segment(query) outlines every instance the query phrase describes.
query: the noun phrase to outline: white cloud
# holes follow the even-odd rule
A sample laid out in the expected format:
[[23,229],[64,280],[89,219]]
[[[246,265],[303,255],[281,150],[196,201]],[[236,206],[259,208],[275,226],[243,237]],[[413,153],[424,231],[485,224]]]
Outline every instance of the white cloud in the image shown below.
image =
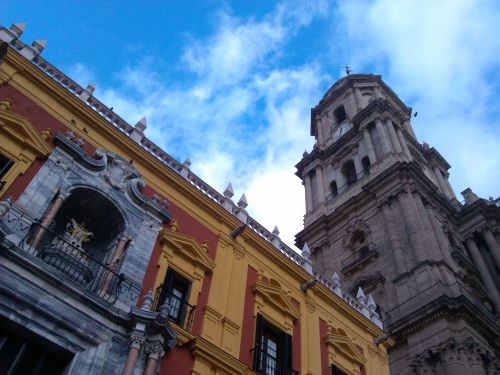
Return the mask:
[[500,14],[493,1],[460,1],[456,0],[436,1],[399,1],[381,0],[376,2],[358,1],[340,4],[340,20],[347,30],[346,43],[351,47],[345,54],[349,55],[351,63],[358,71],[375,68],[375,73],[382,73],[384,79],[405,102],[419,112],[419,117],[413,120],[413,125],[420,141],[426,141],[436,148],[452,164],[451,180],[458,193],[469,186],[480,195],[500,194],[500,180],[496,171],[500,170],[500,123],[498,119],[500,108],[497,97],[500,84],[498,74],[500,63],[498,52],[500,48],[500,39],[496,37],[500,32]]

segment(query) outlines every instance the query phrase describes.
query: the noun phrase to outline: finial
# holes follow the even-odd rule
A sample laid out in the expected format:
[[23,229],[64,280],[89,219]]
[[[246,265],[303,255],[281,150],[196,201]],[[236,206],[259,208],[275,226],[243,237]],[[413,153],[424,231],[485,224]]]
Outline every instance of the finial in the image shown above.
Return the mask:
[[279,236],[280,232],[277,226],[275,226],[272,232],[273,235],[278,236]]
[[366,303],[366,297],[361,287],[359,287],[356,298],[359,299],[357,300],[363,303]]
[[187,167],[188,168],[189,168],[191,164],[191,160],[188,158],[183,162],[183,166]]
[[223,194],[226,198],[230,198],[234,195],[233,188],[231,183],[228,183],[227,187],[226,188],[223,193]]
[[248,205],[246,197],[244,193],[243,193],[237,204],[239,208],[245,209]]
[[136,123],[135,128],[140,131],[144,131],[147,127],[147,124],[146,117],[143,117]]
[[376,309],[376,305],[373,298],[372,294],[370,293],[368,297],[367,305],[369,308],[371,312],[372,308],[374,310]]
[[334,272],[332,276],[332,279],[334,283],[340,283],[340,278],[338,274],[336,273],[338,272]]
[[302,257],[309,259],[311,255],[310,249],[309,248],[307,242],[305,242],[301,253]]
[[150,310],[153,303],[153,292],[152,288],[149,288],[144,296],[143,301],[143,303],[141,307],[142,310]]
[[40,53],[45,47],[46,43],[46,40],[44,39],[40,39],[42,40],[36,40],[32,43],[32,47]]

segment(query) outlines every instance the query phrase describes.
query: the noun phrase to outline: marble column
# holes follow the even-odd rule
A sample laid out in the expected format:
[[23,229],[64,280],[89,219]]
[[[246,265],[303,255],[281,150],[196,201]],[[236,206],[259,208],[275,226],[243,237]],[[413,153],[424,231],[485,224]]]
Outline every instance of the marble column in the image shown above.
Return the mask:
[[488,247],[496,265],[499,270],[500,268],[500,246],[498,242],[491,231],[489,229],[485,229],[484,231],[483,229],[482,235]]
[[122,375],[133,375],[141,347],[144,341],[144,337],[140,336],[135,336],[131,336],[129,350],[126,360]]
[[101,290],[106,292],[113,277],[114,272],[118,272],[122,257],[125,249],[128,244],[132,239],[124,234],[122,234],[119,240],[109,263],[109,267],[113,272],[108,272],[107,271],[107,275],[103,281],[102,285]]
[[318,166],[316,167],[317,185],[318,203],[323,203],[325,199],[325,188],[324,181],[323,170],[322,166]]
[[305,186],[306,208],[306,213],[312,211],[313,207],[312,194],[311,188],[312,190],[311,177],[308,172],[304,177]]
[[500,295],[491,276],[489,272],[482,256],[473,238],[467,238],[466,244],[475,265],[478,269],[480,277],[484,284],[490,296],[496,312],[500,312]]
[[390,118],[386,118],[385,122],[386,128],[388,131],[389,135],[393,148],[397,154],[402,152],[402,148],[399,142],[399,140],[397,136],[392,122]]
[[377,131],[380,143],[382,147],[382,151],[383,155],[385,155],[391,151],[386,133],[381,119],[377,118],[376,120],[375,118],[375,124]]
[[396,267],[397,275],[399,275],[406,272],[406,267],[405,260],[398,231],[395,225],[393,213],[390,206],[390,202],[386,202],[381,206],[388,233],[390,243],[390,247],[392,252]]
[[55,216],[59,210],[62,204],[69,194],[59,190],[56,195],[55,199],[54,199],[42,220],[38,228],[36,233],[30,243],[33,248],[37,247],[45,232],[45,231],[50,225],[54,219]]
[[159,362],[165,353],[163,350],[162,342],[158,341],[151,342],[146,342],[145,346],[145,350],[147,355],[146,365],[144,370],[143,375],[155,375],[157,366],[158,366]]
[[409,149],[403,134],[401,129],[399,127],[396,129],[396,133],[397,135],[399,140],[402,147],[403,152],[406,156],[409,161],[413,160],[412,159],[411,153]]
[[366,126],[362,131],[364,140],[365,146],[367,150],[368,156],[370,160],[371,165],[372,164],[376,163],[377,159],[376,160],[376,155],[373,144],[370,134],[369,130]]

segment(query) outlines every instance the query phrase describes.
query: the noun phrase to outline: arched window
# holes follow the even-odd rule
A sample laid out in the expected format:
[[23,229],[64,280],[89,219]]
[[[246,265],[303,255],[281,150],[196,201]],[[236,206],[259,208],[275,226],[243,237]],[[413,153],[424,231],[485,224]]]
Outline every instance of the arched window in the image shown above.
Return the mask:
[[336,181],[332,181],[330,184],[330,192],[332,197],[337,196],[338,194],[338,190]]
[[353,160],[348,160],[343,166],[341,170],[341,171],[348,186],[350,186],[356,182],[357,180],[357,176],[356,171]]
[[342,105],[341,105],[334,110],[334,114],[336,121],[337,124],[339,124],[344,121],[347,117],[344,106]]
[[367,174],[369,174],[371,164],[369,159],[368,156],[364,156],[361,161],[364,173]]

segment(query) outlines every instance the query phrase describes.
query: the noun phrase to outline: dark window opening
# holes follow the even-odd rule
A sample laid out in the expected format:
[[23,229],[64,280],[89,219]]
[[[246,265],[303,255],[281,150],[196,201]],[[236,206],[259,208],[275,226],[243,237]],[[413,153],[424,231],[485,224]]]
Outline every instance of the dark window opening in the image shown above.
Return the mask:
[[272,325],[264,319],[261,315],[257,315],[256,326],[256,333],[255,346],[253,350],[254,353],[253,370],[259,374],[266,375],[293,375],[298,373],[292,369],[292,337]]
[[66,369],[71,359],[71,354],[43,339],[36,336],[31,332],[23,332],[21,327],[8,327],[0,326],[0,374],[19,375],[23,375],[27,374],[34,375],[57,375],[66,373]]
[[371,164],[369,159],[368,156],[364,156],[361,161],[364,173],[367,174],[369,173]]
[[331,374],[334,375],[347,375],[347,373],[346,373],[337,367],[338,366],[332,365],[332,370]]
[[157,309],[160,309],[161,306],[165,304],[168,306],[168,316],[170,320],[182,326],[184,322],[188,308],[188,301],[190,286],[191,285],[190,281],[180,275],[171,269],[170,268],[167,272],[164,283],[160,286],[161,290]]
[[13,161],[1,154],[0,155],[0,189],[1,191],[4,185],[5,185],[6,181],[1,180],[7,173],[13,165]]
[[332,181],[330,184],[330,191],[332,196],[337,196],[338,194],[338,190],[336,181]]
[[343,166],[341,170],[342,173],[345,179],[348,186],[350,186],[354,184],[357,180],[357,176],[356,171],[353,160],[348,160]]
[[339,124],[344,121],[347,117],[344,106],[342,105],[338,107],[337,107],[334,112],[334,115],[336,119],[337,124]]

